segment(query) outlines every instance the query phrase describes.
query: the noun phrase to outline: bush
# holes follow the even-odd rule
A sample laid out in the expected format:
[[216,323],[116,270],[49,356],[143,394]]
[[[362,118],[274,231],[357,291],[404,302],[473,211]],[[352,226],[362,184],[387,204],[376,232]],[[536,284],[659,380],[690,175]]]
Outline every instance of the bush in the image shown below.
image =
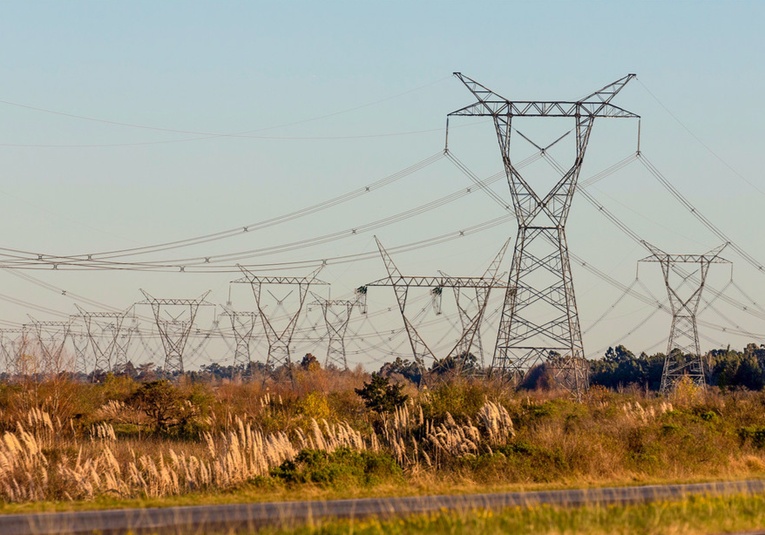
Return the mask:
[[391,384],[388,378],[377,373],[373,373],[370,383],[364,383],[364,387],[354,391],[364,400],[366,407],[380,414],[393,412],[397,408],[403,405],[407,400],[409,396],[402,392],[404,386],[400,384]]
[[272,477],[279,479],[290,485],[310,483],[323,487],[354,487],[375,485],[386,481],[401,480],[403,475],[401,469],[392,457],[384,453],[360,452],[351,450],[347,448],[340,448],[332,452],[306,449],[301,451],[292,461],[286,461],[271,471]]

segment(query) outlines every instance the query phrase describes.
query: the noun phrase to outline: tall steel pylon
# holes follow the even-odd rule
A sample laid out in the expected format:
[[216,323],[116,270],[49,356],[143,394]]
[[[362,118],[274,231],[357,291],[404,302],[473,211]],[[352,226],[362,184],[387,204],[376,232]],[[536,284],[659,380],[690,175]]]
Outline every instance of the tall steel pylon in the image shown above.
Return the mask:
[[[4,370],[9,378],[19,373],[18,364],[20,349],[25,343],[25,329],[20,329],[4,328],[0,330],[0,353],[2,353],[4,365]],[[17,335],[14,337],[7,336],[13,334]]]
[[[146,300],[138,304],[150,304],[152,309],[165,353],[164,372],[169,373],[184,373],[183,353],[200,306],[213,306],[213,304],[205,301],[206,296],[211,292],[206,292],[198,298],[194,299],[154,298],[141,288]],[[172,316],[165,310],[169,319],[165,319],[162,315],[163,308],[172,307],[181,313],[177,316]]]
[[30,316],[30,319],[35,330],[36,338],[42,357],[42,372],[48,374],[55,376],[65,371],[70,371],[72,367],[68,361],[64,352],[66,341],[70,334],[71,322],[55,321],[38,321]]
[[[481,308],[487,303],[490,289],[485,287],[476,287],[474,296],[465,295],[462,287],[454,287],[453,290],[456,305],[463,330],[468,328],[477,314],[481,312]],[[461,347],[457,348],[457,354],[467,354],[472,350],[476,352],[482,369],[485,367],[483,343],[480,328],[476,330],[472,343],[472,349],[470,341],[464,339]],[[492,262],[484,273],[483,278],[496,280],[500,266],[511,240],[508,239],[495,257]],[[445,276],[449,275],[441,272]]]
[[93,372],[108,372],[121,365],[127,364],[127,346],[121,342],[120,337],[123,332],[123,321],[131,309],[120,312],[93,312],[87,311],[76,305],[79,312],[75,317],[81,317],[85,323],[86,333],[94,357]]
[[[383,286],[393,287],[412,350],[415,362],[422,371],[426,370],[425,359],[429,358],[436,362],[441,360],[430,348],[406,313],[406,306],[409,290],[413,287],[430,288],[435,310],[439,313],[443,290],[445,288],[475,288],[483,299],[477,305],[478,310],[467,325],[463,325],[461,336],[446,357],[454,357],[470,351],[481,324],[491,289],[496,288],[507,288],[505,284],[492,277],[452,277],[443,275],[439,276],[403,276],[379,240],[375,238],[380,253],[388,273],[388,277],[367,284],[366,287]],[[492,265],[500,263],[507,246],[507,242],[492,263]]]
[[[689,254],[669,254],[644,241],[643,243],[653,255],[639,261],[660,263],[672,313],[672,321],[663,370],[660,389],[663,394],[669,392],[677,381],[686,376],[701,387],[706,384],[704,365],[701,353],[696,316],[710,266],[717,263],[731,263],[719,255],[727,244],[722,245],[704,254],[699,255]],[[686,273],[679,271],[677,264],[698,264],[698,273]]]
[[[240,269],[244,275],[243,278],[232,281],[232,283],[247,283],[251,285],[257,308],[265,332],[268,345],[268,353],[266,365],[285,366],[291,365],[291,351],[290,347],[299,316],[302,311],[309,289],[311,285],[324,285],[329,284],[316,278],[323,266],[317,269],[306,277],[289,277],[256,275],[245,267],[240,265]],[[285,326],[275,327],[274,317],[270,317],[266,312],[263,302],[263,285],[286,285],[297,286],[298,292],[298,304],[293,313],[289,313],[285,310],[288,320]],[[283,308],[284,297],[281,301],[277,299],[278,304]]]
[[74,365],[74,374],[88,375],[89,361],[87,351],[90,341],[88,336],[80,330],[70,333],[70,335],[75,356]]
[[254,312],[236,311],[227,307],[222,315],[228,317],[230,320],[235,340],[235,344],[233,364],[234,368],[240,368],[247,370],[251,361],[250,345],[258,313]]
[[[560,384],[579,396],[587,386],[588,375],[570,265],[565,226],[595,118],[640,118],[635,114],[609,103],[635,75],[630,74],[577,101],[511,101],[460,73],[454,73],[478,101],[451,113],[447,116],[479,116],[493,119],[518,225],[518,234],[491,367],[493,371],[510,374],[518,378],[537,363],[549,362]],[[511,157],[512,120],[516,117],[552,118],[570,118],[575,120],[576,152],[573,164],[546,194],[538,193],[515,166]]]
[[357,291],[355,300],[337,300],[325,299],[313,294],[316,302],[321,308],[327,330],[328,340],[327,353],[325,361],[325,367],[335,367],[342,370],[348,370],[345,343],[345,337],[353,309],[357,307],[363,308],[365,304],[365,295]]

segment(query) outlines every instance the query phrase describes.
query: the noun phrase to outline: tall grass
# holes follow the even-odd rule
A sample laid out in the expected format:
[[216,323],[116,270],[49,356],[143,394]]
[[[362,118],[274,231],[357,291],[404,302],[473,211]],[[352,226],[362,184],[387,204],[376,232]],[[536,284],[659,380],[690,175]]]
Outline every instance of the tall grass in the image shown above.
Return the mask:
[[[0,391],[0,501],[89,500],[98,497],[163,497],[198,491],[226,491],[256,481],[279,482],[273,475],[305,451],[348,452],[387,456],[398,464],[408,482],[440,480],[471,481],[475,484],[538,483],[585,484],[713,477],[747,477],[765,474],[765,396],[759,393],[680,390],[667,399],[632,391],[617,393],[594,388],[580,404],[555,393],[512,393],[493,385],[462,381],[436,385],[426,392],[410,391],[410,400],[388,415],[369,412],[351,392],[361,377],[353,374],[334,383],[324,374],[312,390],[304,377],[299,392],[247,383],[210,385],[176,384],[182,404],[195,404],[191,419],[176,422],[186,433],[164,434],[129,400],[137,385],[35,385],[36,406],[27,407],[31,394],[20,386]],[[59,402],[53,403],[39,393],[59,391]],[[82,400],[83,413],[78,411],[77,400]]]

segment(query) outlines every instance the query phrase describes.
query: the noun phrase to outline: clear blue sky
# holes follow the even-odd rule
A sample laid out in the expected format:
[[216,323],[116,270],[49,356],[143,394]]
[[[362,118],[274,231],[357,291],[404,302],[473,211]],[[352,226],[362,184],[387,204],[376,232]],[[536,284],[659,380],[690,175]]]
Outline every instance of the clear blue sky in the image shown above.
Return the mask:
[[[508,97],[524,99],[576,99],[630,72],[639,75],[614,102],[642,116],[642,148],[646,156],[710,219],[757,259],[764,262],[760,207],[765,200],[762,157],[764,109],[759,102],[765,86],[763,66],[765,3],[752,2],[74,2],[4,2],[0,22],[0,158],[4,178],[0,184],[1,246],[39,253],[82,254],[175,240],[243,226],[355,190],[442,150],[446,114],[473,101],[451,72],[461,71]],[[152,259],[215,255],[282,244],[350,228],[418,206],[470,184],[445,160],[380,192],[291,223],[186,250],[171,251]],[[211,302],[225,304],[233,275],[48,272],[29,273],[67,295],[2,272],[0,294],[65,314],[75,313],[73,293],[120,309],[142,299],[138,287],[162,297],[194,297],[212,288]],[[649,241],[675,252],[704,252],[720,242],[676,203],[638,163],[598,183],[591,192]],[[298,251],[240,260],[253,263],[319,259],[374,250],[373,233],[391,247],[453,231],[503,214],[487,197],[474,195],[398,224]],[[635,262],[646,254],[579,198],[575,202],[568,229],[571,250],[626,285],[635,279]],[[396,256],[404,272],[478,275],[516,226],[512,222],[469,239]],[[628,299],[584,336],[588,355],[622,341],[635,350],[663,351],[670,318],[661,312],[637,332],[630,332],[651,309]],[[499,153],[488,121],[455,120],[450,148],[483,178],[501,169]],[[597,123],[582,179],[635,152],[636,123]],[[619,292],[575,267],[575,282],[583,327],[595,321],[619,296]],[[328,267],[321,276],[332,283],[332,297],[347,297],[353,288],[385,274],[381,262],[377,259]],[[712,323],[763,334],[763,321],[717,302],[701,316]],[[765,302],[762,277],[732,253],[735,282],[752,294],[750,301]],[[0,300],[0,317],[6,326],[28,321],[28,312],[41,321],[60,317]],[[381,353],[368,340],[355,344],[353,361],[374,366]],[[657,266],[640,267],[640,278],[658,298],[665,298]],[[701,345],[742,344],[751,338],[711,329]],[[388,307],[391,298],[380,288],[370,298],[370,309]],[[240,287],[233,289],[235,307],[252,308],[252,298]],[[728,283],[729,271],[722,267],[709,281],[718,290]],[[399,317],[381,315],[380,330],[399,328]],[[223,353],[213,349],[197,358],[200,363]],[[210,328],[210,314],[200,316],[200,328]],[[743,303],[746,299],[728,285],[727,292]],[[539,132],[540,141],[556,139],[553,133]],[[502,180],[493,188],[510,198]]]

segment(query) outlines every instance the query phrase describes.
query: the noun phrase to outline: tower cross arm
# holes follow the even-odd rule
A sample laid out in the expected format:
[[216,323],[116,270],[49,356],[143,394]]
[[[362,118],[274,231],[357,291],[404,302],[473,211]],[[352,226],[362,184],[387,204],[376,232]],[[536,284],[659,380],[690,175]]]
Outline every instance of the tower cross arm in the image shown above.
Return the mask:
[[244,265],[238,264],[239,269],[243,272],[244,277],[231,281],[231,283],[269,284],[289,284],[302,285],[306,284],[317,285],[328,285],[329,283],[316,278],[316,277],[323,267],[323,265],[318,268],[308,275],[303,277],[289,276],[257,275],[250,270]]
[[176,306],[180,305],[205,306],[214,306],[214,304],[206,301],[206,297],[210,294],[209,290],[197,298],[195,299],[171,298],[157,298],[150,295],[145,290],[141,289],[141,291],[144,295],[146,299],[136,304],[161,305],[165,305]]
[[[426,287],[431,288],[435,287],[448,288],[507,288],[509,283],[496,279],[481,277],[462,277],[440,276],[403,276],[396,279],[396,284],[412,287]],[[367,284],[364,286],[389,286],[393,284],[392,277],[387,277]]]
[[581,102],[565,101],[486,101],[468,105],[447,115],[452,116],[487,116],[491,117],[498,116],[521,117],[574,117],[581,116],[619,118],[637,118],[641,116],[614,105],[597,101],[587,101]]
[[667,253],[644,240],[641,243],[651,252],[650,256],[640,260],[640,262],[678,263],[685,263],[730,264],[731,261],[719,256],[722,251],[727,245],[727,243],[721,245],[703,254],[673,254]]
[[307,277],[274,276],[259,276],[250,274],[246,276],[232,281],[230,283],[249,283],[272,284],[301,284],[322,285],[327,285],[330,283],[319,279]]
[[730,264],[731,261],[721,257],[717,256],[712,257],[705,254],[667,254],[662,256],[650,256],[640,260],[640,262],[654,262],[685,263],[701,263]]
[[505,98],[461,73],[457,72],[455,76],[460,79],[476,98],[477,102],[454,111],[448,116],[504,116],[511,117],[515,116],[534,117],[575,117],[579,116],[625,118],[640,118],[638,115],[609,103],[635,75],[629,74],[589,95],[581,100],[573,101],[518,101]]

